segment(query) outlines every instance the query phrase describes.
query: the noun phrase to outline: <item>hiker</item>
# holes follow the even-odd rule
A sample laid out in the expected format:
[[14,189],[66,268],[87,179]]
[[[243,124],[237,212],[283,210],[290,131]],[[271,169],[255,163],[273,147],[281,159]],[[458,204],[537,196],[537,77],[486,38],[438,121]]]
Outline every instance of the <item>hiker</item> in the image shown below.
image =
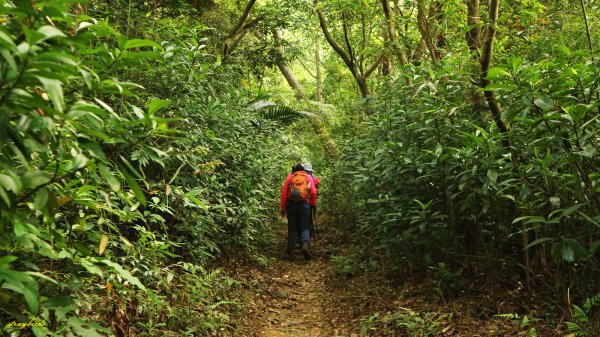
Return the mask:
[[287,212],[288,224],[288,239],[287,252],[289,260],[293,258],[293,252],[295,244],[295,238],[299,228],[301,232],[301,247],[305,260],[309,260],[311,257],[309,250],[310,233],[309,226],[310,208],[316,204],[316,190],[313,179],[306,171],[300,162],[292,167],[292,172],[287,177],[282,190],[280,208],[280,213],[283,217]]
[[[315,237],[315,226],[314,221],[315,221],[317,205],[315,200],[315,205],[310,207],[309,222],[309,229],[310,237],[313,238]],[[319,178],[314,175],[313,174],[313,169],[311,163],[306,162],[302,164],[306,171],[312,178],[313,179],[315,188],[317,192],[317,197],[318,199],[319,179]]]

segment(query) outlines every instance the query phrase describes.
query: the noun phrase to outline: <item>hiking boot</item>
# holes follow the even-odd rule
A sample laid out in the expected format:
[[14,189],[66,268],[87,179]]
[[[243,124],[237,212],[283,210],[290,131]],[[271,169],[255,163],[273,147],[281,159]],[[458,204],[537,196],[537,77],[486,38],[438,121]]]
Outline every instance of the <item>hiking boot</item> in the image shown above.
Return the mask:
[[294,256],[293,251],[287,251],[285,255],[285,259],[289,261],[294,261]]
[[307,242],[303,242],[302,245],[301,249],[305,260],[310,260],[312,256],[311,255],[309,251],[309,243]]

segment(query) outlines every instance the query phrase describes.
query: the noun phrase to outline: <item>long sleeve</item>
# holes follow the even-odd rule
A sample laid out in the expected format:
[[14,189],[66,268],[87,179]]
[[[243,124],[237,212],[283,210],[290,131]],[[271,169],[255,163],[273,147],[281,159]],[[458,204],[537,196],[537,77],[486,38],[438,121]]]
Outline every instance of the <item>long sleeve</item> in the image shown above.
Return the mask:
[[[319,182],[319,178],[315,176],[312,176],[314,182],[315,188],[317,191],[317,199],[318,197]],[[316,205],[316,200],[315,203]]]
[[291,174],[288,174],[288,175],[283,186],[281,195],[280,204],[280,210],[285,210],[287,198],[288,186],[291,180]]
[[317,192],[313,178],[309,175],[307,175],[308,181],[310,185],[310,196],[309,201],[311,206],[315,206],[317,201]]

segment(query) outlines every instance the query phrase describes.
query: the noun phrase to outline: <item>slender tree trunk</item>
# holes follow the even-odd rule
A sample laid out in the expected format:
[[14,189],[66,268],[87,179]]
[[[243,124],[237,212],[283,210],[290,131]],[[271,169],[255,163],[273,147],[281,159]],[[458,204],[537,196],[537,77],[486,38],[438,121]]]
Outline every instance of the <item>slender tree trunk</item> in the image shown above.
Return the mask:
[[229,55],[233,49],[233,47],[239,40],[237,39],[238,35],[242,32],[244,25],[249,16],[249,14],[255,4],[256,0],[249,0],[245,7],[244,11],[235,26],[230,32],[228,36],[223,43],[221,47],[221,53],[222,59],[226,59]]
[[315,46],[315,51],[316,73],[316,99],[319,103],[323,103],[323,84],[321,64],[321,44],[319,39],[317,38]]
[[[489,15],[490,21],[487,26],[484,43],[482,49],[482,54],[480,60],[481,70],[480,75],[481,73],[480,79],[481,87],[484,88],[492,82],[488,79],[486,79],[491,62],[493,51],[493,45],[496,32],[495,25],[496,27],[499,10],[499,6],[500,0],[490,0],[489,6]],[[494,121],[501,132],[506,135],[508,131],[506,126],[501,119],[501,109],[498,103],[496,102],[493,91],[485,91],[484,94]],[[508,139],[504,137],[504,145],[508,147]]]
[[329,31],[324,15],[318,5],[319,1],[315,0],[315,11],[316,11],[320,26],[326,39],[329,44],[340,57],[352,74],[358,86],[360,93],[363,98],[367,97],[369,93],[367,79],[384,59],[383,54],[378,57],[368,70],[363,72],[363,67],[359,66],[357,59],[349,39],[348,32],[349,28],[345,19],[343,23],[344,38],[347,50],[345,50],[340,45],[333,37]]
[[290,67],[284,63],[283,53],[284,53],[282,42],[282,33],[280,29],[273,29],[273,35],[276,46],[275,52],[277,53],[277,65],[286,80],[295,93],[296,98],[304,103],[307,110],[313,114],[309,119],[313,129],[323,145],[329,158],[334,161],[339,158],[339,151],[335,142],[331,137],[323,122],[319,116],[319,114],[310,102],[306,97],[304,90]]
[[433,30],[436,41],[436,46],[438,49],[438,55],[439,59],[443,58],[444,54],[440,50],[444,50],[447,45],[447,40],[443,30],[442,31],[439,27],[443,27],[443,24],[445,16],[445,12],[443,6],[439,1],[435,1],[430,7],[430,17],[433,17],[438,24],[438,29]]
[[427,47],[425,41],[421,39],[418,45],[413,54],[412,59],[414,64],[416,65],[420,65],[424,54],[427,49]]
[[439,55],[436,47],[433,41],[431,34],[431,30],[428,17],[425,13],[425,0],[419,0],[417,5],[418,9],[417,16],[417,23],[418,29],[421,34],[422,38],[426,45],[429,51],[432,63],[437,65],[439,62]]
[[[480,78],[481,78],[480,73],[478,50],[480,43],[480,30],[479,26],[480,20],[480,4],[479,0],[467,0],[467,23],[471,28],[466,34],[466,40],[472,59],[472,66],[474,87],[471,93],[472,112],[479,111],[481,104],[481,96],[476,93],[475,87],[478,86]],[[481,250],[483,243],[483,228],[478,222],[464,221],[467,228],[458,230],[458,232],[465,230],[466,247],[475,251]],[[456,226],[461,226],[458,222]],[[472,242],[478,243],[473,245]]]
[[389,0],[381,0],[383,10],[386,21],[386,26],[388,31],[389,39],[393,48],[393,50],[399,61],[402,66],[409,64],[408,58],[405,52],[400,47],[398,42],[396,25],[393,18]]
[[466,32],[465,36],[471,57],[471,67],[473,74],[478,74],[473,76],[473,88],[470,93],[470,100],[473,114],[481,111],[483,96],[475,90],[479,86],[480,76],[479,72],[480,70],[479,60],[480,56],[479,50],[480,46],[480,39],[481,31],[480,26],[481,22],[480,13],[480,0],[467,0],[467,25],[471,28]]

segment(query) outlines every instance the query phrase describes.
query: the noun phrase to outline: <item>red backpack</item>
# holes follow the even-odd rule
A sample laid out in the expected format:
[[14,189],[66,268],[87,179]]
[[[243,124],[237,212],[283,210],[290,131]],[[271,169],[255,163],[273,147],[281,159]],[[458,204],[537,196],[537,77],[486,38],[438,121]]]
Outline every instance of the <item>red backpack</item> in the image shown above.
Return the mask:
[[310,183],[308,182],[307,173],[306,171],[297,171],[292,173],[292,176],[288,188],[287,199],[292,202],[297,203],[309,200],[310,194]]

